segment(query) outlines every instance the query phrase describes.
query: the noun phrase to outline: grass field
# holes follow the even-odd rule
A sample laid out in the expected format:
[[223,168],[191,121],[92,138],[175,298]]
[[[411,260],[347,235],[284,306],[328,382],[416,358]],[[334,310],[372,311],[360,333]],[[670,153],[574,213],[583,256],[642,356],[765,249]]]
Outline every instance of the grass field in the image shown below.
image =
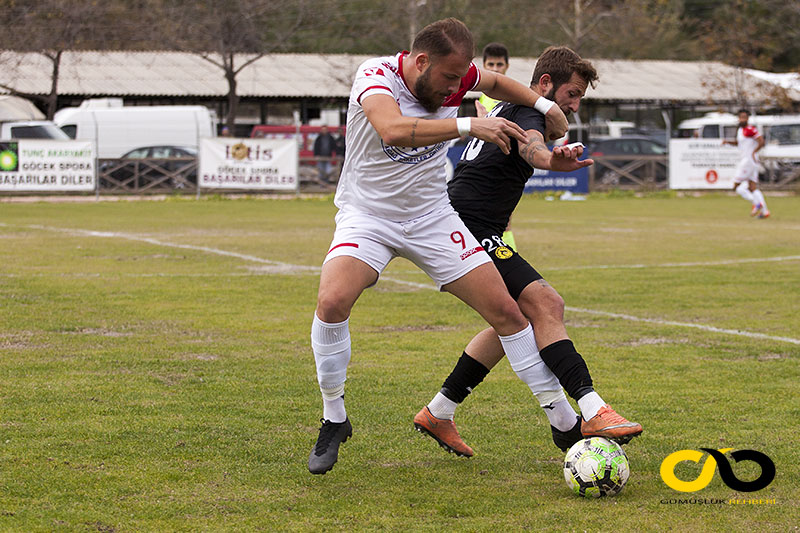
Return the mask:
[[[351,316],[353,354],[347,385],[347,402],[355,436],[342,446],[339,463],[327,476],[310,476],[305,465],[317,433],[321,408],[309,338],[320,265],[333,231],[332,199],[222,199],[81,203],[0,203],[0,530],[7,531],[709,531],[799,531],[800,516],[800,196],[770,197],[771,219],[751,220],[746,202],[726,194],[684,198],[664,193],[641,198],[625,195],[593,196],[584,202],[545,201],[542,197],[525,197],[513,219],[520,252],[565,296],[568,330],[592,371],[597,389],[620,413],[645,425],[645,433],[626,446],[633,474],[623,493],[613,499],[580,500],[567,489],[561,471],[562,453],[552,445],[548,421],[504,360],[458,410],[455,421],[476,455],[469,460],[446,454],[434,441],[413,431],[411,418],[436,392],[471,336],[485,326],[476,314],[449,295],[436,292],[422,272],[405,260],[394,261],[379,284],[364,294]],[[675,451],[702,447],[752,449],[766,453],[776,464],[777,478],[760,492],[736,493],[718,475],[704,490],[685,494],[670,489],[659,477],[661,460]],[[761,472],[751,461],[732,465],[738,478],[751,481]],[[683,462],[676,472],[681,479],[694,480],[701,466]]]

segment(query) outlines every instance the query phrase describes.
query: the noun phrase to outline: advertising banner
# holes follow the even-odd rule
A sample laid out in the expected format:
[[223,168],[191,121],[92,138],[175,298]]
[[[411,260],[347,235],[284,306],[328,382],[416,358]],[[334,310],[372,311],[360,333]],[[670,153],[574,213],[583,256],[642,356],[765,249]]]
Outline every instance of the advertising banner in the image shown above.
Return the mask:
[[[573,193],[585,194],[589,192],[589,172],[588,168],[583,168],[572,172],[554,172],[538,169],[534,169],[532,175],[525,184],[524,193],[530,193],[536,191],[569,191]],[[448,161],[448,180],[452,178],[454,170],[458,163],[465,148],[465,144],[458,144],[449,148],[447,153]]]
[[93,191],[96,187],[95,147],[92,141],[71,141],[28,139],[0,141],[0,191]]
[[669,189],[732,189],[734,176],[739,157],[739,153],[736,147],[721,144],[721,139],[671,139],[669,147]]
[[577,193],[584,194],[589,192],[589,167],[584,167],[571,172],[556,172],[538,169],[535,168],[533,174],[526,183],[524,189],[524,193],[530,193],[536,191],[569,191],[573,193]]
[[198,184],[199,188],[217,188],[297,191],[299,185],[298,172],[298,148],[294,139],[241,139],[221,137],[219,138],[201,138],[199,160]]

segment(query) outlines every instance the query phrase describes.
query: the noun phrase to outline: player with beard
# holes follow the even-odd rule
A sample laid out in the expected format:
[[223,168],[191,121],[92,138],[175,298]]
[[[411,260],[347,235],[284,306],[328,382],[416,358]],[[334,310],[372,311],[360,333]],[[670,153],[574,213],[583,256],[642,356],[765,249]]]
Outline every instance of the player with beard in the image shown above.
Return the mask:
[[[467,226],[491,257],[510,293],[533,326],[541,358],[537,363],[547,367],[559,379],[552,388],[553,381],[541,382],[542,369],[527,365],[509,358],[513,370],[531,389],[548,416],[555,444],[564,451],[583,437],[600,436],[624,443],[642,432],[642,425],[625,420],[605,403],[594,389],[588,368],[568,336],[563,322],[564,300],[526,260],[504,242],[501,236],[511,214],[520,200],[524,187],[534,168],[562,171],[590,165],[592,161],[559,160],[545,145],[544,118],[540,112],[527,106],[501,103],[488,115],[505,118],[519,125],[528,134],[529,142],[513,140],[510,152],[504,152],[476,137],[468,143],[448,187],[451,203]],[[504,350],[495,331],[490,328],[478,334],[469,344],[439,392],[414,418],[415,428],[432,436],[444,447],[451,450],[468,448],[455,431],[444,436],[438,428],[448,422],[452,424],[456,406],[464,400],[504,355]],[[567,47],[549,47],[537,60],[531,84],[533,91],[557,102],[565,114],[576,113],[589,84],[594,85],[598,77],[593,66]],[[579,405],[583,417],[577,415],[565,396],[562,386]],[[431,419],[440,423],[430,424]]]
[[528,143],[528,136],[519,126],[502,117],[456,118],[457,110],[466,91],[480,90],[495,98],[530,106],[539,105],[547,117],[549,138],[556,138],[566,133],[567,119],[559,108],[529,88],[502,75],[480,71],[473,63],[474,39],[464,24],[455,19],[445,19],[424,27],[415,38],[411,52],[367,60],[358,68],[349,99],[346,135],[347,154],[334,201],[339,209],[334,236],[322,267],[316,309],[311,330],[311,339],[323,404],[323,417],[319,435],[308,459],[309,472],[322,475],[336,464],[340,444],[349,438],[353,430],[344,405],[344,386],[351,350],[348,322],[351,310],[363,290],[375,284],[381,272],[395,256],[402,256],[415,263],[443,289],[459,298],[479,312],[495,329],[510,360],[526,361],[538,358],[531,326],[509,294],[497,270],[451,206],[447,195],[445,165],[447,141],[468,134],[498,147],[501,152],[508,153],[512,142]]

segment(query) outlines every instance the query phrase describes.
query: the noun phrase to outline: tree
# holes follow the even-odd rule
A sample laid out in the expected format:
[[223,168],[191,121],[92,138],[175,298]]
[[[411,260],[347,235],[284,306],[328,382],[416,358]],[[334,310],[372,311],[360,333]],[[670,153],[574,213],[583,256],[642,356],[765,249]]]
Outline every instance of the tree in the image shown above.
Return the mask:
[[[21,91],[16,88],[16,80],[0,78],[0,87],[16,95],[25,97],[38,102],[44,107],[48,119],[52,119],[57,108],[58,86],[62,57],[66,51],[84,48],[90,43],[102,43],[103,37],[102,24],[106,23],[109,10],[109,3],[90,1],[80,1],[65,3],[58,0],[41,0],[37,2],[27,2],[9,1],[3,2],[4,26],[14,31],[5,31],[0,34],[0,48],[41,55],[48,60],[50,67],[49,75],[51,82],[48,93],[44,95]],[[5,72],[14,72],[11,68]]]
[[163,37],[162,44],[173,50],[196,54],[211,64],[220,69],[228,84],[226,125],[233,130],[239,103],[237,91],[237,77],[243,70],[266,54],[288,50],[292,39],[299,31],[314,7],[310,0],[289,0],[282,2],[271,0],[202,0],[161,3],[152,10],[149,21],[161,30]]
[[787,2],[780,0],[734,0],[718,7],[699,25],[701,29],[699,40],[706,55],[736,68],[735,74],[724,78],[709,76],[708,87],[713,90],[726,90],[734,94],[739,105],[746,106],[753,100],[769,101],[774,107],[783,108],[791,107],[791,101],[786,91],[774,85],[753,80],[746,73],[744,69],[772,70],[778,65],[785,69],[794,57],[800,57],[800,6],[795,2]]

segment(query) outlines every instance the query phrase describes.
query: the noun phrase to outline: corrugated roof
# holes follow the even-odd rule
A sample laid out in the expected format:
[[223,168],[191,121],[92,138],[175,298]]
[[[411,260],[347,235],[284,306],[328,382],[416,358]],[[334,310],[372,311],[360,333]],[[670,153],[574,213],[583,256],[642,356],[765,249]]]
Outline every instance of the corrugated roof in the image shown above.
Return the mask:
[[[63,55],[58,94],[92,97],[109,96],[179,96],[224,97],[228,89],[222,71],[198,55],[178,52],[67,52]],[[743,85],[756,103],[759,99],[754,83],[767,83],[744,71],[716,62],[661,61],[651,60],[592,60],[601,78],[596,89],[588,89],[586,100],[625,101],[727,102],[735,99],[733,91],[723,86],[733,86],[733,79]],[[237,78],[239,95],[245,97],[348,97],[353,74],[360,63],[371,56],[338,54],[271,54],[260,58],[243,69]],[[49,92],[51,63],[41,55],[2,51],[0,55],[0,84],[11,86],[22,92],[45,94]],[[527,85],[536,62],[535,58],[511,57],[508,75]],[[241,55],[236,61],[240,65],[251,56]],[[800,91],[792,90],[792,99],[800,100]]]

